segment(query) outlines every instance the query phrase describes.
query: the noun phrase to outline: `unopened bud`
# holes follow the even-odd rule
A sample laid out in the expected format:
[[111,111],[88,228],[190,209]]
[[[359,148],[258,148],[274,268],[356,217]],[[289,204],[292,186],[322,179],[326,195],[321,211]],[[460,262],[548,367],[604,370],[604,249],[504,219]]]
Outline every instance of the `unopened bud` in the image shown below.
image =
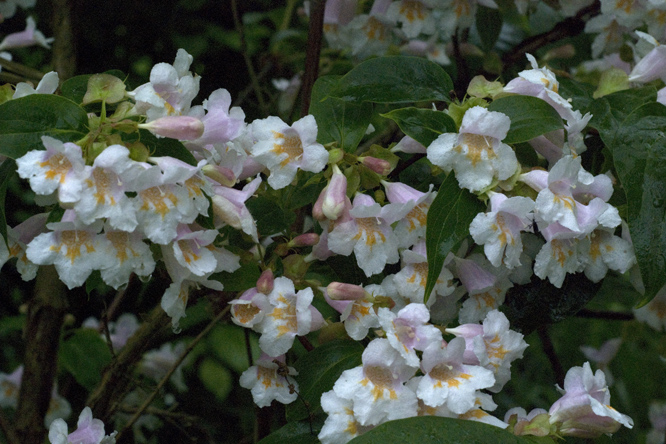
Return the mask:
[[335,300],[357,300],[365,298],[368,294],[363,287],[358,285],[338,282],[332,282],[327,286],[326,291],[330,299]]
[[145,162],[148,158],[150,156],[150,152],[148,148],[142,143],[137,141],[126,146],[130,152],[129,157],[133,160],[139,162]]
[[271,269],[265,269],[261,274],[257,282],[257,291],[264,294],[269,294],[273,290],[274,284],[274,277],[273,273]]
[[292,255],[285,257],[282,261],[285,276],[293,280],[300,280],[304,276],[307,271],[309,267],[309,263],[305,262],[303,256],[296,254],[292,254]]
[[333,220],[337,220],[344,210],[346,201],[347,184],[347,180],[344,174],[340,170],[337,165],[333,165],[333,171],[334,171],[329,184],[322,192],[323,198],[321,206],[322,212],[327,219]]
[[214,180],[223,186],[232,187],[237,183],[237,179],[232,170],[228,168],[220,166],[207,164],[202,169],[204,175]]
[[334,148],[334,149],[329,150],[329,155],[328,164],[336,164],[340,162],[343,159],[344,155],[344,150],[338,148]]
[[148,123],[140,124],[138,128],[146,129],[159,136],[172,138],[180,140],[194,140],[199,138],[203,135],[204,129],[204,125],[202,121],[194,117],[186,116],[168,116],[159,118]]
[[386,160],[377,158],[375,157],[367,156],[365,157],[359,157],[358,160],[365,166],[374,172],[382,176],[385,176],[389,174],[391,170],[391,164]]
[[319,330],[318,340],[319,344],[321,344],[332,341],[338,339],[342,339],[349,338],[345,328],[344,323],[340,322],[336,322],[334,323],[328,324],[323,327]]
[[327,219],[322,210],[323,203],[328,185],[322,191],[313,206],[312,215],[315,219],[321,222]]
[[319,241],[319,235],[315,233],[305,233],[298,236],[291,240],[288,244],[289,247],[304,247],[316,245]]

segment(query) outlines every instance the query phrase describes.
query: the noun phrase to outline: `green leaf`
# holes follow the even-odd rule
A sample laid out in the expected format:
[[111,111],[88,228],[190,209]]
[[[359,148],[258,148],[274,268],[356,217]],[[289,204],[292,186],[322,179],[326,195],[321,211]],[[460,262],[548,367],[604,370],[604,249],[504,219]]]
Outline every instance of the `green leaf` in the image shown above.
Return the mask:
[[260,236],[264,236],[282,232],[287,230],[295,220],[296,214],[292,211],[286,211],[276,204],[275,200],[264,196],[260,196],[255,198],[251,199],[246,202],[247,207],[257,222],[257,229]]
[[469,225],[477,214],[485,210],[485,206],[479,201],[475,195],[464,189],[459,188],[455,175],[451,173],[441,185],[436,197],[428,210],[426,236],[426,247],[428,263],[428,273],[425,294],[424,303],[427,301],[441,272],[445,259],[449,252],[456,248],[469,234]]
[[258,444],[283,444],[287,443],[292,444],[319,444],[320,442],[317,436],[319,428],[313,427],[312,430],[309,421],[300,421],[298,422],[289,422],[284,426],[258,442]]
[[59,357],[59,361],[68,372],[71,373],[75,380],[85,388],[91,390],[100,382],[102,373],[104,368],[111,360],[111,354],[107,345],[100,336],[100,333],[92,329],[83,328],[77,330],[68,338],[64,340],[60,348]]
[[148,131],[140,128],[140,141],[150,150],[150,155],[154,157],[169,156],[180,160],[193,166],[197,165],[197,161],[189,150],[178,140],[166,137],[158,138]]
[[476,26],[482,42],[482,49],[486,52],[492,50],[500,34],[503,22],[502,15],[498,8],[490,8],[480,5],[479,4],[476,15]]
[[[81,104],[88,88],[89,79],[93,76],[90,73],[85,75],[81,75],[70,78],[63,82],[60,88],[61,94],[67,98],[78,104]],[[120,70],[107,70],[105,73],[116,77],[120,79],[125,79],[126,75]]]
[[367,130],[372,114],[372,104],[367,102],[350,102],[337,98],[327,97],[332,88],[336,86],[340,76],[323,76],[316,81],[313,87],[309,112],[314,116],[318,126],[317,141],[322,144],[327,144],[333,142],[338,142],[341,149],[347,152],[354,152]]
[[525,142],[546,133],[563,128],[562,119],[554,108],[543,100],[536,97],[517,95],[503,97],[493,101],[488,107],[489,111],[500,112],[507,115],[511,120],[511,126],[507,135],[503,142],[509,144],[514,143]]
[[403,444],[407,443],[430,444],[520,444],[540,442],[552,443],[552,440],[538,440],[516,436],[498,427],[476,421],[430,416],[422,416],[386,422],[367,432],[362,435],[351,440],[349,444]]
[[[633,111],[647,103],[656,102],[657,94],[655,87],[650,86],[639,88],[635,88],[628,90],[614,93],[595,100],[590,105],[589,111],[593,116],[590,122],[590,126],[594,127],[601,132],[605,130],[614,133],[617,128]],[[602,132],[602,139],[606,142]]]
[[8,249],[9,249],[7,229],[7,225],[5,207],[5,198],[9,181],[13,178],[16,173],[16,163],[10,159],[6,159],[0,166],[0,232]]
[[454,120],[444,112],[429,109],[409,107],[393,110],[380,116],[393,120],[399,127],[402,132],[427,147],[441,134],[446,133],[456,133],[457,129]]
[[666,136],[663,131],[666,126],[666,107],[658,103],[649,103],[633,111],[624,121],[613,129],[600,131],[602,138],[612,153],[614,165],[627,198],[627,220],[638,264],[645,287],[645,294],[639,305],[648,303],[666,283]]
[[0,104],[0,154],[15,159],[22,156],[32,150],[45,149],[40,138],[45,135],[50,136],[64,142],[74,142],[84,137],[87,132],[88,117],[84,109],[72,101],[60,96],[41,94],[34,94]]
[[304,419],[321,412],[320,398],[323,393],[332,389],[334,384],[345,370],[361,365],[361,356],[364,349],[362,345],[357,342],[349,340],[336,340],[322,345],[304,355],[293,365],[298,372],[299,395],[309,406],[309,411],[300,399],[286,406],[286,416],[288,421],[292,421]]
[[243,291],[256,286],[257,279],[260,277],[261,271],[257,263],[256,262],[242,264],[240,268],[231,273],[227,272],[221,272],[213,274],[210,278],[222,282],[225,291]]
[[199,366],[198,370],[199,376],[204,385],[210,392],[214,394],[219,401],[224,402],[227,398],[233,389],[234,377],[229,370],[214,359],[210,358],[205,358]]
[[449,93],[453,88],[453,84],[448,74],[437,64],[421,57],[399,56],[388,56],[367,60],[359,64],[340,79],[336,87],[330,92],[330,96],[340,98],[347,101],[364,101],[380,103],[406,103],[422,101],[450,101]]
[[[248,369],[250,365],[248,360],[246,344],[246,329],[233,324],[222,324],[215,327],[210,333],[206,342],[216,356],[228,367],[235,372],[239,374]],[[260,351],[257,337],[255,333],[250,333],[250,345],[253,356],[252,356],[254,363],[260,356]]]

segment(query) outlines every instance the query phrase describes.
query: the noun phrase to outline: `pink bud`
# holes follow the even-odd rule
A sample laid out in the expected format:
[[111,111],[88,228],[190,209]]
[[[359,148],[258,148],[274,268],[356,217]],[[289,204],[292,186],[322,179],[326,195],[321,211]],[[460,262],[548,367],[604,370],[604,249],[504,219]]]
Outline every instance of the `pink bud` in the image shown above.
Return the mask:
[[389,174],[392,169],[390,163],[386,160],[368,156],[364,157],[358,157],[362,164],[374,172],[380,175],[385,176]]
[[138,128],[146,129],[159,136],[172,138],[180,140],[194,140],[200,138],[204,131],[204,125],[202,121],[194,117],[186,116],[165,116],[144,124],[140,124]]
[[259,278],[257,282],[257,290],[261,293],[265,294],[269,294],[273,290],[274,284],[274,277],[273,273],[271,269],[268,269],[263,271]]
[[288,247],[302,247],[313,246],[319,242],[319,235],[315,233],[305,233],[296,237],[288,243]]
[[337,220],[343,212],[345,207],[347,187],[347,180],[344,174],[340,170],[336,164],[332,167],[334,172],[328,186],[322,191],[323,197],[321,208],[323,214],[330,220]]
[[202,169],[204,175],[214,180],[220,184],[227,187],[232,187],[237,183],[237,179],[232,170],[228,168],[221,166],[213,165],[205,165]]
[[322,191],[313,206],[312,214],[315,219],[321,222],[327,220],[322,208],[323,207],[323,203],[326,193],[328,186],[326,186]]
[[357,285],[345,283],[337,282],[331,282],[326,289],[328,296],[333,300],[358,300],[366,297],[367,293],[362,287]]

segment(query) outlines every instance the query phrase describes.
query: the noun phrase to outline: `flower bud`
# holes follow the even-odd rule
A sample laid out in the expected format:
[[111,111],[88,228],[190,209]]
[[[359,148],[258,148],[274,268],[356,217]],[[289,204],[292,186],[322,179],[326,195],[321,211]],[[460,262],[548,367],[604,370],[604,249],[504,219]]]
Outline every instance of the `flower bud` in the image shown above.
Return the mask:
[[194,117],[186,116],[168,116],[159,118],[148,123],[140,124],[138,128],[146,129],[158,136],[172,138],[180,140],[194,140],[199,138],[203,135],[204,129],[204,125],[202,121]]
[[220,184],[227,187],[232,187],[237,183],[237,179],[232,170],[228,168],[216,165],[212,165],[208,164],[202,168],[204,175],[214,180]]
[[305,262],[303,256],[297,254],[293,254],[282,259],[284,271],[284,275],[289,278],[293,280],[300,280],[304,276],[307,271],[309,267],[309,263]]
[[363,157],[359,157],[358,159],[361,163],[372,171],[382,176],[385,176],[389,174],[391,170],[391,165],[387,160],[381,159],[374,157],[368,156]]
[[361,286],[352,284],[337,282],[332,282],[327,286],[326,291],[330,299],[335,300],[356,300],[365,298],[368,294]]
[[329,158],[328,163],[334,165],[338,163],[343,159],[344,155],[344,150],[338,148],[334,148],[334,149],[329,150]]
[[323,198],[321,206],[321,211],[325,217],[331,220],[337,220],[344,210],[346,201],[347,181],[346,177],[340,170],[337,165],[333,165],[333,171],[334,171],[329,184],[322,192]]
[[290,248],[297,247],[302,247],[313,246],[319,242],[319,235],[315,233],[305,233],[298,236],[293,239],[287,244]]
[[272,269],[265,269],[261,274],[257,282],[257,290],[261,293],[265,294],[269,294],[273,290],[274,284],[274,277]]

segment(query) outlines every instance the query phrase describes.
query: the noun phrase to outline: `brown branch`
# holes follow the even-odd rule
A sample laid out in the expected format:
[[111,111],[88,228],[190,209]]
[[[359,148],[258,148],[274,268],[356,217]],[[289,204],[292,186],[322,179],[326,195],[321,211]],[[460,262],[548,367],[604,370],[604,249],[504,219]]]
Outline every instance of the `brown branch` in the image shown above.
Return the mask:
[[310,19],[307,44],[306,52],[305,69],[301,90],[301,116],[309,115],[309,111],[312,89],[318,75],[321,48],[323,28],[324,15],[326,0],[312,0],[310,3]]
[[188,355],[194,348],[230,310],[231,306],[227,304],[227,307],[218,314],[199,334],[195,339],[191,341],[181,355],[162,379],[151,394],[138,409],[118,434],[116,440],[121,443],[121,438],[133,425],[148,407],[160,391],[166,384],[176,370],[183,362]]
[[73,31],[72,22],[72,12],[75,0],[52,0],[52,10],[53,14],[52,21],[54,40],[52,52],[53,56],[52,61],[55,70],[58,74],[61,82],[73,76],[76,71],[76,42]]
[[561,387],[563,387],[565,377],[565,373],[561,363],[556,353],[552,342],[548,333],[548,326],[543,326],[537,329],[538,335],[542,343],[542,347],[550,362],[557,384]]
[[20,78],[19,82],[20,81],[27,81],[27,80],[39,82],[44,75],[41,71],[28,67],[19,63],[10,61],[0,57],[0,67],[7,71],[10,71]]
[[151,312],[146,320],[132,336],[124,347],[118,352],[117,357],[104,371],[100,384],[90,395],[86,403],[93,411],[95,417],[105,422],[109,421],[113,413],[117,410],[125,395],[129,391],[132,378],[133,371],[145,352],[161,344],[171,335],[170,319],[159,305]]
[[24,337],[25,343],[24,368],[15,418],[17,435],[21,443],[40,443],[44,441],[46,434],[44,419],[50,403],[57,367],[57,355],[62,327],[67,307],[65,288],[58,276],[54,266],[43,266],[39,268],[33,297],[29,304]]
[[4,410],[0,409],[0,429],[4,435],[7,440],[7,444],[21,444],[15,430],[12,425],[8,419],[4,414]]
[[600,1],[597,0],[592,4],[580,10],[575,16],[567,18],[554,26],[550,31],[530,37],[517,45],[510,51],[505,54],[502,58],[504,66],[509,65],[524,59],[526,53],[532,53],[547,44],[569,37],[577,35],[583,32],[585,27],[586,21],[600,12]]

